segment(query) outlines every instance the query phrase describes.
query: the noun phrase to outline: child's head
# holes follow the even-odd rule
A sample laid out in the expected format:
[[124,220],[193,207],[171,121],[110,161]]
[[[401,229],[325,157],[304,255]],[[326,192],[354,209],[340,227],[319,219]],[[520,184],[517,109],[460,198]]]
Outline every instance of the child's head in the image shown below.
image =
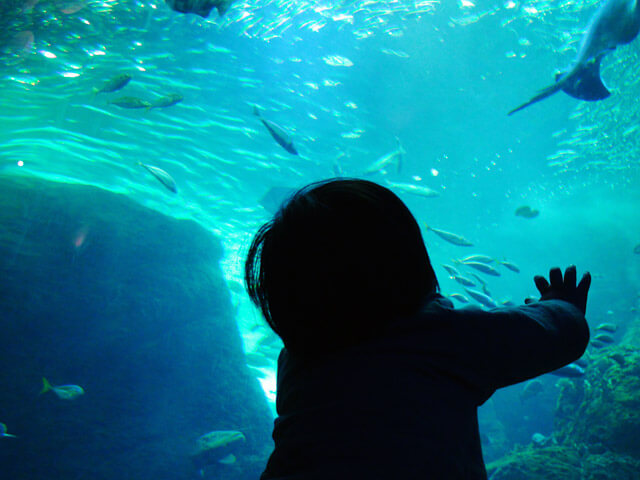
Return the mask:
[[283,204],[272,220],[261,227],[253,240],[245,265],[245,279],[250,297],[261,310],[266,320],[291,352],[303,355],[313,355],[343,347],[374,336],[394,318],[415,313],[428,296],[438,290],[438,283],[427,253],[418,224],[404,203],[388,189],[369,181],[353,179],[333,179],[312,184],[301,189]]

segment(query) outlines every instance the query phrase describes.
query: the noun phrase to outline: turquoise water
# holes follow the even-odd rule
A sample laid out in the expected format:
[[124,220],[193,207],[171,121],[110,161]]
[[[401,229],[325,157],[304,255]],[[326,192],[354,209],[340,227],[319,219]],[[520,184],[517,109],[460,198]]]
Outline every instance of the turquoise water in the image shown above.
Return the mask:
[[[586,23],[596,7],[596,1],[353,1],[237,1],[223,18],[214,13],[207,19],[173,12],[164,2],[96,0],[23,2],[13,0],[3,5],[0,107],[0,167],[1,175],[39,177],[57,182],[91,185],[126,196],[149,208],[178,219],[192,219],[221,239],[224,249],[222,265],[246,351],[259,361],[261,343],[268,333],[242,291],[242,261],[254,231],[270,217],[259,201],[272,186],[296,187],[337,174],[360,176],[376,159],[396,149],[397,138],[406,152],[400,173],[392,167],[366,176],[372,180],[426,186],[440,195],[427,198],[396,190],[421,223],[464,236],[475,246],[458,247],[425,230],[424,236],[444,294],[466,293],[440,266],[471,254],[484,254],[517,264],[520,274],[499,266],[500,277],[484,277],[493,300],[519,302],[536,291],[531,277],[573,263],[594,275],[587,315],[592,326],[607,320],[618,324],[617,342],[635,321],[640,283],[640,256],[632,251],[640,241],[638,170],[638,42],[621,47],[604,59],[603,76],[613,95],[603,102],[581,102],[560,93],[509,118],[506,113],[552,81],[554,72],[571,63]],[[177,92],[185,98],[174,106],[149,110],[123,109],[106,102],[127,95],[149,100]],[[264,117],[287,129],[300,155],[287,154],[271,137],[252,111],[256,104]],[[253,368],[270,402],[274,399],[274,356]],[[138,161],[161,168],[175,178],[178,194],[169,193]],[[121,91],[93,95],[91,91],[122,72],[133,78]],[[523,204],[541,212],[531,220],[514,215]],[[537,427],[550,429],[548,420],[525,430],[517,440],[522,444]],[[545,413],[553,410],[555,396],[549,393]],[[524,405],[515,421],[532,415]],[[25,40],[24,31],[33,33],[33,43]]]

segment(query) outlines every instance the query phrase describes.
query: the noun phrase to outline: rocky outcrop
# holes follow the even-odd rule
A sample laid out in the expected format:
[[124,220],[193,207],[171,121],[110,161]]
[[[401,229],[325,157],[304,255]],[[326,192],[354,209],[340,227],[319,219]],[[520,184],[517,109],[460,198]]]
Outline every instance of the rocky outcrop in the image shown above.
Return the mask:
[[[1,438],[0,461],[5,478],[33,480],[59,478],[90,479],[178,480],[199,477],[202,466],[195,467],[192,458],[198,437],[213,430],[240,430],[247,440],[239,443],[235,463],[214,463],[201,471],[206,478],[258,478],[270,448],[271,415],[259,385],[247,369],[229,295],[218,264],[223,250],[218,239],[194,222],[170,218],[141,206],[124,196],[88,186],[47,182],[28,178],[0,177],[0,337],[4,341],[0,358],[0,419],[17,438]],[[53,391],[39,395],[44,376],[54,385],[78,384],[86,393],[72,401],[58,398]]]

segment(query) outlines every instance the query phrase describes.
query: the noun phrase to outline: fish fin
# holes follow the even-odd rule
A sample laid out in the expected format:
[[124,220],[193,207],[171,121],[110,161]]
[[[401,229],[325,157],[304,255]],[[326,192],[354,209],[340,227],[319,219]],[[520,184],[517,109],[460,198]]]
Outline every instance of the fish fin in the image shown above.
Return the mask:
[[99,89],[95,87],[93,88],[92,89],[92,96],[96,96],[99,92]]
[[257,106],[255,104],[253,107],[253,114],[258,117],[261,118],[261,116]]
[[[602,55],[589,62],[581,69],[569,79],[563,82],[562,90],[569,95],[577,99],[588,101],[595,101],[604,99],[610,96],[610,92],[604,84],[600,76],[600,67]],[[557,81],[564,75],[561,73],[556,76]]]
[[49,381],[44,377],[42,379],[43,383],[43,387],[39,394],[40,395],[41,395],[53,389],[53,388]]
[[427,232],[428,231],[431,229],[429,225],[425,222],[423,222],[424,226]]
[[543,100],[552,95],[563,88],[563,83],[558,81],[556,83],[540,90],[539,93],[523,104],[508,112],[508,117],[519,111],[533,104]]

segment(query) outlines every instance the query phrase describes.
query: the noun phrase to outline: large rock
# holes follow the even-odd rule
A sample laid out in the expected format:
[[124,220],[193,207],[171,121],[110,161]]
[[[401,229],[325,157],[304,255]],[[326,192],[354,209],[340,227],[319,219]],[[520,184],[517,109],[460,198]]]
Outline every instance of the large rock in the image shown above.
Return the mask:
[[[100,480],[179,480],[201,475],[191,459],[199,436],[214,430],[239,430],[246,438],[233,453],[238,460],[232,464],[215,463],[201,472],[209,478],[257,478],[270,448],[271,414],[257,382],[247,370],[230,300],[218,263],[223,252],[219,241],[194,222],[173,219],[144,208],[126,197],[92,187],[0,176],[0,337],[3,343],[0,358],[0,419],[17,438],[0,438],[0,462],[3,478],[37,480],[65,478]],[[52,392],[39,395],[43,376],[55,384],[79,384],[86,393],[75,400],[62,400]]]

